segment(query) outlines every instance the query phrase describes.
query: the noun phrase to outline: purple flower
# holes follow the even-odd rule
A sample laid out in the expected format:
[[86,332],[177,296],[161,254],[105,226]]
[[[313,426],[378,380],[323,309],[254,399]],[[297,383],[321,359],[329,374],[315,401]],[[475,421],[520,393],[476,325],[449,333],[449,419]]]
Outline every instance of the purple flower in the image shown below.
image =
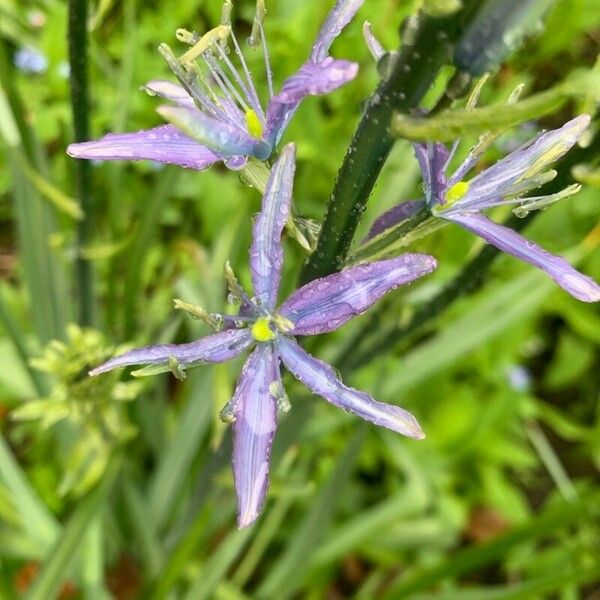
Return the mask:
[[[269,93],[268,105],[263,109],[251,75],[227,16],[223,23],[200,38],[187,32],[179,32],[193,47],[177,60],[164,44],[161,51],[178,77],[180,85],[167,81],[155,80],[146,84],[146,90],[173,103],[159,107],[158,111],[170,124],[135,133],[109,134],[98,140],[70,145],[67,150],[72,157],[94,159],[147,159],[202,170],[219,161],[224,161],[229,168],[239,169],[244,167],[249,156],[263,161],[269,158],[302,99],[309,95],[323,95],[338,88],[355,77],[359,65],[343,60],[336,60],[328,55],[330,46],[365,0],[338,0],[321,28],[309,58],[296,73],[285,81],[279,93],[273,94],[271,67],[260,14],[255,18],[256,42],[263,48]],[[229,38],[241,68],[235,66],[226,45]],[[258,12],[264,12],[264,3],[258,1]],[[225,7],[228,16],[232,3],[226,2]]]
[[517,205],[513,212],[523,216],[531,210],[543,207],[578,190],[580,186],[572,186],[552,196],[522,197],[527,193],[554,178],[556,171],[546,171],[548,165],[563,156],[577,141],[589,124],[589,115],[581,115],[558,129],[542,133],[468,181],[463,179],[475,165],[484,149],[483,145],[473,148],[466,159],[450,177],[446,173],[452,152],[441,143],[414,144],[415,152],[421,169],[426,198],[400,205],[383,214],[374,224],[368,236],[372,237],[408,218],[427,205],[433,215],[457,224],[482,238],[488,243],[546,272],[557,284],[574,297],[585,302],[596,302],[600,300],[600,286],[592,279],[578,272],[563,257],[552,255],[514,231],[490,220],[482,213],[486,209],[503,205]]
[[238,525],[243,528],[253,522],[260,513],[267,491],[270,453],[277,422],[277,407],[288,403],[281,381],[280,362],[305,386],[331,403],[376,424],[416,439],[422,439],[424,435],[416,419],[407,411],[397,406],[378,402],[365,393],[344,385],[330,366],[307,353],[293,338],[297,335],[311,335],[333,331],[356,315],[361,314],[386,292],[416,279],[434,270],[437,264],[434,258],[420,254],[405,254],[397,258],[359,265],[311,282],[296,291],[277,308],[277,298],[283,262],[281,232],[289,216],[295,167],[295,147],[291,144],[284,148],[272,171],[263,200],[262,209],[254,224],[250,256],[250,267],[255,296],[250,298],[230,275],[230,288],[242,302],[238,316],[210,315],[210,320],[228,324],[225,329],[191,343],[159,345],[136,349],[116,357],[90,372],[95,375],[126,365],[149,365],[147,372],[171,370],[182,376],[185,368],[204,363],[218,363],[234,358],[245,350],[255,347],[242,370],[233,398],[221,414],[225,419],[233,421],[234,434],[233,467],[238,500]]

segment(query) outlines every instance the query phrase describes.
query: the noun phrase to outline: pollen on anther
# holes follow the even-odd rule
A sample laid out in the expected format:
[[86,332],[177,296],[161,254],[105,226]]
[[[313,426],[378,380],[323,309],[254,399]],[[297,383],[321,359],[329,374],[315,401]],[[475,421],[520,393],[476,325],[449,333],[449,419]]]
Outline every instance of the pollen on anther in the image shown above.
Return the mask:
[[270,318],[259,318],[252,324],[251,329],[251,333],[254,339],[259,342],[266,342],[271,341],[275,338],[275,334],[270,326]]
[[453,185],[446,191],[445,195],[445,199],[447,204],[452,204],[461,199],[468,192],[470,185],[467,181],[459,181]]
[[246,125],[248,132],[253,138],[258,139],[262,139],[263,131],[263,126],[255,111],[252,109],[248,109],[245,113]]

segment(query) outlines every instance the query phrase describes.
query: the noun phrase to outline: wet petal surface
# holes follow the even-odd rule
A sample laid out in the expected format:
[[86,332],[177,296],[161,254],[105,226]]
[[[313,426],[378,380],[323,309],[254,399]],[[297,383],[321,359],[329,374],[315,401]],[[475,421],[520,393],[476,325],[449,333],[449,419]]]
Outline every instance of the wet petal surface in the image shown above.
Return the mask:
[[181,344],[165,344],[149,346],[135,349],[115,357],[89,372],[91,376],[95,376],[119,367],[134,365],[155,365],[168,364],[169,360],[173,358],[183,367],[197,363],[220,363],[234,358],[252,345],[254,341],[248,329],[231,329],[207,336],[191,343]]
[[148,130],[144,130],[134,133],[108,134],[98,140],[73,144],[67,148],[67,152],[71,157],[100,160],[135,160],[146,159],[168,164],[174,164],[191,169],[202,170],[223,158],[219,154],[201,145],[196,141],[185,135],[176,128],[170,125],[164,125]]
[[215,119],[208,116],[199,110],[185,107],[164,105],[157,109],[162,116],[185,134],[213,151],[224,156],[249,155],[264,160],[269,156],[270,150],[264,142],[253,139],[250,135],[236,126],[228,122]]
[[437,261],[431,256],[420,254],[405,254],[397,258],[358,265],[314,281],[307,284],[292,294],[281,306],[279,313],[294,323],[293,335],[311,335],[335,330],[354,316],[362,313],[387,292],[433,271],[437,265]]
[[561,287],[572,296],[584,302],[595,302],[600,301],[600,287],[593,279],[578,272],[564,258],[549,253],[533,242],[528,240],[513,230],[493,222],[483,215],[472,213],[452,214],[451,221],[456,223],[482,238],[499,249],[544,271]]
[[333,8],[328,15],[319,32],[316,39],[311,52],[311,60],[314,62],[322,62],[327,56],[330,48],[335,38],[339,36],[342,30],[347,26],[364,2],[364,0],[337,0]]
[[278,359],[274,354],[271,344],[260,344],[245,363],[237,385],[233,401],[233,408],[235,419],[233,427],[234,433],[233,466],[235,484],[238,501],[238,524],[240,528],[250,525],[258,516],[264,503],[269,481],[269,470],[271,447],[277,423],[276,418],[276,401],[270,390],[271,383],[279,380],[279,370]]
[[283,250],[281,246],[281,235],[290,213],[295,165],[295,146],[291,144],[284,148],[279,159],[274,166],[266,188],[261,210],[255,221],[253,229],[253,239],[250,251],[250,266],[255,296],[260,300],[261,305],[270,311],[274,308],[281,277],[281,271],[283,263]]
[[414,416],[407,411],[397,406],[378,402],[365,393],[344,385],[337,377],[332,367],[306,353],[296,342],[289,338],[281,337],[278,342],[278,352],[285,365],[296,378],[313,392],[338,407],[351,412],[370,422],[416,439],[421,439],[425,437],[421,428]]

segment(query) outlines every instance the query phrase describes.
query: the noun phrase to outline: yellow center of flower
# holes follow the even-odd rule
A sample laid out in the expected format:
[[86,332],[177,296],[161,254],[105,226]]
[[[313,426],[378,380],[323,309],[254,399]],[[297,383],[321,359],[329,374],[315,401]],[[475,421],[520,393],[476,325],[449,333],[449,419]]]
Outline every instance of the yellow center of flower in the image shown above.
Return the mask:
[[270,326],[270,319],[267,317],[263,317],[258,319],[252,324],[251,329],[251,333],[254,339],[259,342],[267,342],[272,340],[275,338],[275,334],[272,330]]
[[451,205],[463,197],[468,192],[470,185],[467,181],[459,181],[453,185],[447,190],[445,194],[446,206]]
[[262,124],[255,111],[251,109],[247,109],[245,113],[246,124],[248,132],[253,138],[258,139],[262,139],[263,132],[263,128]]

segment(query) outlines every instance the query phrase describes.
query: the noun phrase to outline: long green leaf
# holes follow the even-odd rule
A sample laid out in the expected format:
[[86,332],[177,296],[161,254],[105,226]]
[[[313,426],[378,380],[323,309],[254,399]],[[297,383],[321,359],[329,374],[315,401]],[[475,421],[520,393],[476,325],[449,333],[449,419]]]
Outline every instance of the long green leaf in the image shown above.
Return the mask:
[[[407,354],[403,358],[381,383],[381,394],[388,398],[397,395],[399,391],[404,390],[423,381],[502,332],[514,323],[529,316],[553,290],[553,281],[538,271],[531,270],[501,287],[483,295],[480,300],[465,313],[454,321],[446,324],[439,334]],[[475,322],[478,327],[472,327]]]
[[553,592],[557,592],[566,587],[575,584],[580,585],[596,582],[600,576],[600,566],[578,570],[567,569],[546,575],[537,577],[521,583],[504,586],[492,586],[462,589],[454,591],[431,594],[411,596],[411,600],[530,600],[534,598],[546,598]]
[[301,583],[309,563],[306,559],[318,544],[326,535],[336,507],[336,501],[349,477],[352,468],[364,440],[365,427],[361,424],[341,457],[337,465],[311,504],[308,512],[294,532],[290,534],[290,542],[284,550],[282,555],[269,571],[267,577],[258,590],[257,596],[263,598],[277,598],[281,600],[290,597]]
[[148,494],[149,509],[155,526],[157,530],[164,526],[172,514],[174,506],[178,501],[180,489],[186,478],[190,465],[202,442],[203,434],[209,426],[212,413],[212,405],[210,399],[210,391],[212,383],[212,375],[210,370],[199,368],[190,376],[189,395],[188,403],[180,415],[178,428],[169,444],[164,451],[156,471],[150,483]]
[[95,518],[99,518],[103,510],[109,493],[115,481],[117,472],[116,461],[109,469],[104,479],[98,487],[80,502],[65,526],[62,534],[56,543],[26,596],[26,600],[46,600],[54,598],[61,585],[67,578],[71,570],[79,557],[82,541]]
[[513,104],[496,104],[478,108],[449,109],[429,117],[413,117],[405,114],[395,113],[392,123],[392,131],[396,136],[414,140],[435,140],[441,142],[450,142],[465,136],[478,136],[484,131],[502,131],[524,121],[536,119],[559,110],[569,99],[591,97],[598,101],[600,97],[600,73],[597,69],[575,71],[563,82],[549,90],[535,94]]
[[36,541],[44,552],[53,544],[60,531],[60,526],[33,489],[2,436],[0,434],[0,476],[11,493],[13,502],[21,517],[23,526],[32,540]]
[[468,547],[433,566],[424,569],[405,578],[400,577],[396,584],[391,587],[385,597],[386,600],[407,597],[409,594],[432,587],[442,580],[478,570],[506,555],[509,550],[525,541],[531,542],[553,534],[560,528],[567,527],[574,523],[580,523],[585,519],[588,511],[596,511],[600,497],[597,492],[588,494],[577,503],[566,503],[547,509],[541,514],[484,544]]

